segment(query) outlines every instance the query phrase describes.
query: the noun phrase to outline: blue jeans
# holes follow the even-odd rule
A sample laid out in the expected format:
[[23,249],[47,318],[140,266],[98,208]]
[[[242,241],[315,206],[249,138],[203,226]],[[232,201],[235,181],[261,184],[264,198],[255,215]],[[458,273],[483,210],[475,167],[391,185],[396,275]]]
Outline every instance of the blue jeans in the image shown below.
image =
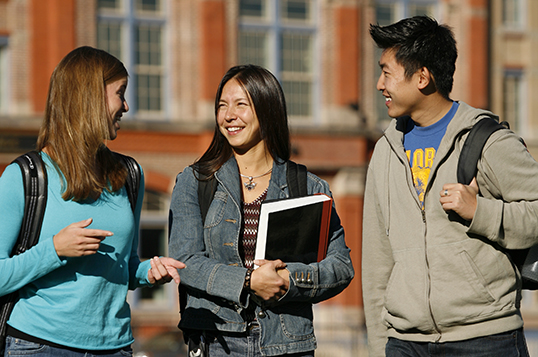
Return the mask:
[[[262,357],[260,349],[260,327],[255,327],[250,329],[247,334],[231,334],[219,335],[209,340],[209,357]],[[282,357],[314,357],[314,351],[307,351],[309,352],[282,355]]]
[[438,356],[449,357],[463,357],[467,356],[478,357],[530,357],[523,332],[523,328],[503,333],[481,337],[460,341],[440,343],[434,343],[405,341],[394,338],[389,338],[386,347],[386,357],[434,357]]
[[90,351],[80,351],[80,352],[68,349],[64,349],[27,341],[19,338],[14,338],[10,336],[7,336],[6,341],[5,356],[26,356],[49,357],[111,357],[132,356],[132,351],[130,347],[121,350],[108,353],[99,352],[97,353]]

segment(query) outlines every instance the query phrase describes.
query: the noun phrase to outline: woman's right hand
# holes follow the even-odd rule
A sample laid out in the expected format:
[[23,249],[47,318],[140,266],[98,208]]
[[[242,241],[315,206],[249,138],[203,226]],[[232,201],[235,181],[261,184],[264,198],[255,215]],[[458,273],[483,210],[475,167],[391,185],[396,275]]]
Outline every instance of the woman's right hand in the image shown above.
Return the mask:
[[[286,264],[280,260],[256,260],[255,263],[260,266],[252,272],[250,290],[256,295],[266,301],[273,300],[277,301],[287,292],[289,285],[288,273],[286,269]],[[283,271],[285,274],[278,274]]]
[[62,229],[58,234],[54,235],[53,239],[54,247],[59,257],[77,257],[90,255],[94,254],[98,251],[101,241],[108,237],[112,236],[113,232],[97,229],[86,229],[93,221],[90,217],[89,219],[74,223]]

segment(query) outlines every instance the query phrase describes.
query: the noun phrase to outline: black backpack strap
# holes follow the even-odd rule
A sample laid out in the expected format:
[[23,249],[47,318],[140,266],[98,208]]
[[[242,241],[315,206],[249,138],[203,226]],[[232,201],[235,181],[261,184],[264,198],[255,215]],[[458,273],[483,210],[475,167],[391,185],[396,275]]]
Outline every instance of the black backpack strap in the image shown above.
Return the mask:
[[204,222],[207,215],[207,212],[215,194],[217,186],[217,182],[214,176],[207,178],[199,173],[198,184],[198,199],[202,218],[202,222]]
[[133,212],[135,211],[141,179],[141,171],[139,166],[135,159],[129,156],[114,152],[115,156],[121,161],[123,165],[127,168],[128,172],[125,185],[127,193],[131,206]]
[[42,221],[44,216],[47,198],[47,176],[44,164],[39,153],[32,151],[18,157],[14,162],[18,164],[21,170],[22,174],[25,193],[25,199],[24,216],[18,240],[12,252],[12,256],[23,252],[36,244],[41,230]]
[[289,159],[286,163],[287,167],[287,171],[286,175],[287,181],[290,197],[300,197],[308,195],[307,188],[307,170],[306,166],[294,162]]
[[[463,146],[459,158],[457,172],[458,182],[464,184],[468,185],[476,175],[477,171],[477,164],[482,154],[483,148],[491,134],[501,129],[509,128],[508,123],[504,121],[500,123],[490,117],[486,117],[475,124],[472,128]],[[522,275],[522,289],[534,290],[538,290],[538,282],[530,281],[522,274],[522,267],[530,249],[512,250],[509,249],[505,251],[510,257],[513,263],[518,269]]]
[[[46,205],[47,197],[47,177],[45,167],[40,155],[38,152],[33,151],[17,157],[13,162],[18,164],[21,170],[25,196],[24,215],[18,239],[12,250],[11,256],[19,254],[27,250],[37,243],[40,233]],[[14,306],[18,298],[18,292],[14,292],[0,297],[0,351],[4,350],[5,339],[7,330],[7,322]]]
[[[198,172],[195,165],[191,166],[198,181],[198,198],[201,216],[202,218],[202,223],[204,223],[206,218],[209,207],[210,206],[217,188],[217,182],[214,176],[208,177]],[[179,301],[180,313],[184,313],[187,301],[187,291],[184,285],[180,284],[178,287],[179,297]]]
[[481,156],[484,145],[492,133],[498,130],[503,129],[508,127],[507,122],[499,123],[491,117],[486,117],[477,122],[472,128],[462,148],[458,162],[457,173],[458,182],[463,184],[468,185],[476,175],[477,171],[477,163]]

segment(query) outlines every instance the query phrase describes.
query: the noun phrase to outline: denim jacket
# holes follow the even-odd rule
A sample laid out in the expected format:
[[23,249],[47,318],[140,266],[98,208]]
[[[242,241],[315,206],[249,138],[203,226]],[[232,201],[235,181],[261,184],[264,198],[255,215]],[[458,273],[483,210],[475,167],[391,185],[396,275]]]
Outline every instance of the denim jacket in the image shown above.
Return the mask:
[[[197,192],[198,182],[190,166],[177,176],[170,209],[170,233],[169,250],[170,256],[185,263],[187,267],[179,271],[182,283],[188,290],[187,304],[178,326],[183,329],[214,330],[226,332],[246,332],[247,325],[240,313],[250,304],[255,304],[255,299],[248,298],[246,302],[240,299],[246,272],[239,251],[242,222],[242,196],[239,172],[235,159],[231,158],[216,173],[217,189],[207,213],[206,222],[202,224]],[[256,306],[257,319],[261,328],[261,352],[269,356],[313,350],[317,347],[313,329],[313,315],[312,304],[331,298],[341,292],[352,280],[354,272],[348,249],[345,243],[343,227],[333,205],[330,225],[327,257],[322,262],[309,264],[285,262],[290,273],[289,290],[279,301],[268,306]],[[266,200],[289,198],[286,176],[286,165],[275,160]],[[308,172],[307,184],[308,194],[324,193],[331,195],[327,182]]]

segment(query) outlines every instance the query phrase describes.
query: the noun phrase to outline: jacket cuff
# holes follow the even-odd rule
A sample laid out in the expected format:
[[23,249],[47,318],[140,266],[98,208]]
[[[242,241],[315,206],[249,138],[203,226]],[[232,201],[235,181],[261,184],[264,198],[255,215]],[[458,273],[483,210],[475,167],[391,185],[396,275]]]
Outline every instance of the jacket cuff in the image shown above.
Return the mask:
[[468,233],[476,234],[497,242],[499,239],[499,233],[502,222],[503,214],[503,202],[499,200],[488,199],[483,197],[477,196],[477,207],[474,216],[468,229]]
[[312,290],[316,290],[319,284],[318,280],[318,276],[312,266],[300,263],[287,263],[286,269],[289,271],[289,286],[288,291],[278,300],[281,301],[288,300],[299,297],[303,298],[306,296],[314,296]]

